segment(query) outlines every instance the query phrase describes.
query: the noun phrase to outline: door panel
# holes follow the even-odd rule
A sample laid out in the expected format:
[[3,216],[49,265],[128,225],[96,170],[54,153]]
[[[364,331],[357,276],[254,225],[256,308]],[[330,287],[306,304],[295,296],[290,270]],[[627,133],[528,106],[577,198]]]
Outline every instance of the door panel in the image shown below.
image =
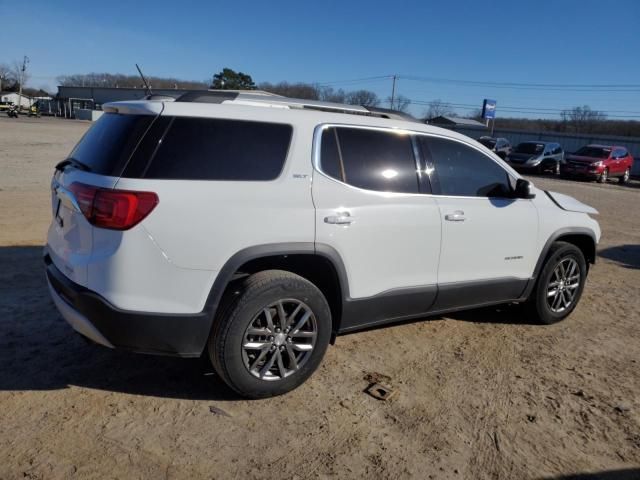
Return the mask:
[[[436,197],[443,217],[441,254],[438,278],[439,284],[510,278],[526,279],[531,276],[536,262],[537,212],[531,200],[469,197]],[[459,211],[459,216],[457,220],[447,216]]]
[[329,245],[338,251],[344,263],[349,284],[349,297],[354,298],[370,297],[391,290],[421,286],[436,285],[441,231],[439,208],[433,196],[377,192],[353,188],[315,171],[313,181],[313,197],[316,208],[316,242]]
[[[439,209],[434,197],[422,193],[425,187],[419,183],[414,144],[411,136],[405,132],[385,128],[328,125],[317,128],[314,144],[314,160],[317,167],[314,171],[312,192],[316,213],[316,243],[329,245],[338,251],[344,263],[348,280],[350,300],[381,295],[396,297],[401,289],[412,289],[412,303],[421,304],[415,301],[416,287],[428,287],[437,285],[437,272],[440,247],[441,223]],[[425,309],[429,307],[433,294],[433,289],[425,288]],[[370,319],[361,319],[365,323]]]
[[[420,143],[428,165],[436,199],[442,218],[442,238],[438,277],[439,291],[444,291],[454,283],[463,283],[473,291],[474,285],[481,288],[486,281],[502,283],[506,279],[513,279],[517,283],[531,277],[536,261],[536,245],[538,226],[537,211],[531,200],[511,198],[515,181],[495,159],[487,155],[474,145],[451,139],[423,136]],[[468,301],[475,304],[470,295],[464,295],[459,300],[462,306]],[[505,295],[512,298],[507,287]],[[442,302],[436,301],[435,309]]]

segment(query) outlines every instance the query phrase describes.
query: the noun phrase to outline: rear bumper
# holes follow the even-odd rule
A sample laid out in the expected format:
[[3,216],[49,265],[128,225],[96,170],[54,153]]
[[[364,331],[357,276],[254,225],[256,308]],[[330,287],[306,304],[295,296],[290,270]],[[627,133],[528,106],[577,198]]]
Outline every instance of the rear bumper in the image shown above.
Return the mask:
[[112,305],[98,294],[68,279],[52,262],[49,256],[45,251],[46,273],[53,301],[63,317],[76,331],[95,342],[111,348],[119,348],[144,353],[189,357],[197,357],[201,355],[208,338],[211,322],[211,314],[208,309],[196,314],[173,314],[134,312],[120,309]]

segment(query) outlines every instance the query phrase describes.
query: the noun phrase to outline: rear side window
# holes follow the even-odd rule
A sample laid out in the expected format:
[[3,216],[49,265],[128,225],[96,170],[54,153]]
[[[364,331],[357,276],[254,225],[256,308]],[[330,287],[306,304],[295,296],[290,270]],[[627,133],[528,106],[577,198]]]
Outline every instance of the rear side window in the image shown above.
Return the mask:
[[411,138],[408,134],[380,130],[340,127],[331,127],[323,130],[321,142],[321,170],[326,174],[345,183],[359,188],[376,191],[406,193],[419,193],[418,176]]
[[156,116],[150,115],[125,115],[105,112],[87,132],[73,150],[69,157],[87,166],[91,172],[103,175],[120,176],[130,156]]
[[490,197],[508,197],[511,193],[511,183],[509,175],[503,168],[490,158],[478,151],[459,142],[439,138],[422,136],[420,138],[423,150],[429,152],[429,157],[434,167],[440,195],[453,196]]
[[292,126],[283,124],[206,118],[175,117],[168,128],[157,148],[150,164],[142,174],[143,178],[164,179],[207,180],[266,181],[278,178],[285,162],[292,134]]

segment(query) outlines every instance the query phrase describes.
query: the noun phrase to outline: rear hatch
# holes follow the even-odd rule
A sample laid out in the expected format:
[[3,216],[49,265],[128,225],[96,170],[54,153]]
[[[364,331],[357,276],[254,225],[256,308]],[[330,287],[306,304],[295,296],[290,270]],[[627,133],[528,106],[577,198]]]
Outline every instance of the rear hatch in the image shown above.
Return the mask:
[[89,219],[89,210],[93,208],[96,192],[108,191],[113,188],[126,167],[142,139],[163,108],[161,103],[145,102],[137,108],[131,108],[124,112],[103,114],[90,128],[66,159],[56,165],[51,184],[52,221],[48,234],[48,252],[53,262],[65,275],[78,284],[86,286],[88,282],[87,266],[92,256],[106,254],[118,247],[119,235],[110,235],[101,229],[100,236],[96,236],[95,218]]

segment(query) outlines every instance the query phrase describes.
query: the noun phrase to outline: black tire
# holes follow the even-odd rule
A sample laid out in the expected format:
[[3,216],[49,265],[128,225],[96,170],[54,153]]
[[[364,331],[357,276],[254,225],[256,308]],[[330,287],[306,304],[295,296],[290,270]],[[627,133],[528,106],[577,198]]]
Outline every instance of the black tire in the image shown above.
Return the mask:
[[[549,325],[560,321],[570,315],[579,301],[583,291],[588,270],[585,258],[581,250],[574,245],[566,242],[555,242],[550,248],[544,265],[538,277],[533,291],[525,304],[525,311],[530,319],[539,323]],[[550,303],[555,297],[549,300],[548,292],[552,288],[550,284],[555,278],[555,270],[561,262],[569,263],[574,260],[580,276],[578,286],[573,290],[570,304],[560,311],[555,311]],[[569,287],[565,290],[569,292]]]
[[[318,367],[326,351],[331,337],[332,323],[330,308],[324,296],[316,286],[304,278],[289,272],[277,270],[269,270],[254,274],[243,280],[223,302],[216,317],[208,345],[208,353],[215,370],[228,386],[242,396],[255,399],[275,396],[291,391],[307,380]],[[295,343],[290,343],[291,337],[284,338],[285,332],[272,335],[268,327],[264,326],[265,336],[248,342],[272,346],[251,351],[243,347],[250,326],[257,332],[256,323],[266,319],[265,312],[273,311],[276,316],[269,315],[270,326],[279,325],[279,308],[273,305],[282,300],[285,309],[289,307],[284,316],[290,318],[295,311],[294,306],[299,304],[304,317],[307,311],[311,312],[307,324],[313,323],[316,332],[315,339],[301,340],[307,342],[314,342],[308,353],[297,351],[300,355],[296,361]],[[264,355],[262,367],[266,367],[271,358],[277,358],[260,378],[261,371],[250,371],[251,366],[260,362]],[[279,374],[286,368],[293,369],[284,376]],[[292,321],[298,322],[301,316],[296,317]]]
[[618,180],[619,184],[623,184],[627,183],[630,177],[630,170],[628,167],[625,171],[625,172]]
[[597,181],[599,183],[606,183],[607,180],[609,176],[608,168],[604,168],[606,169],[598,176]]

